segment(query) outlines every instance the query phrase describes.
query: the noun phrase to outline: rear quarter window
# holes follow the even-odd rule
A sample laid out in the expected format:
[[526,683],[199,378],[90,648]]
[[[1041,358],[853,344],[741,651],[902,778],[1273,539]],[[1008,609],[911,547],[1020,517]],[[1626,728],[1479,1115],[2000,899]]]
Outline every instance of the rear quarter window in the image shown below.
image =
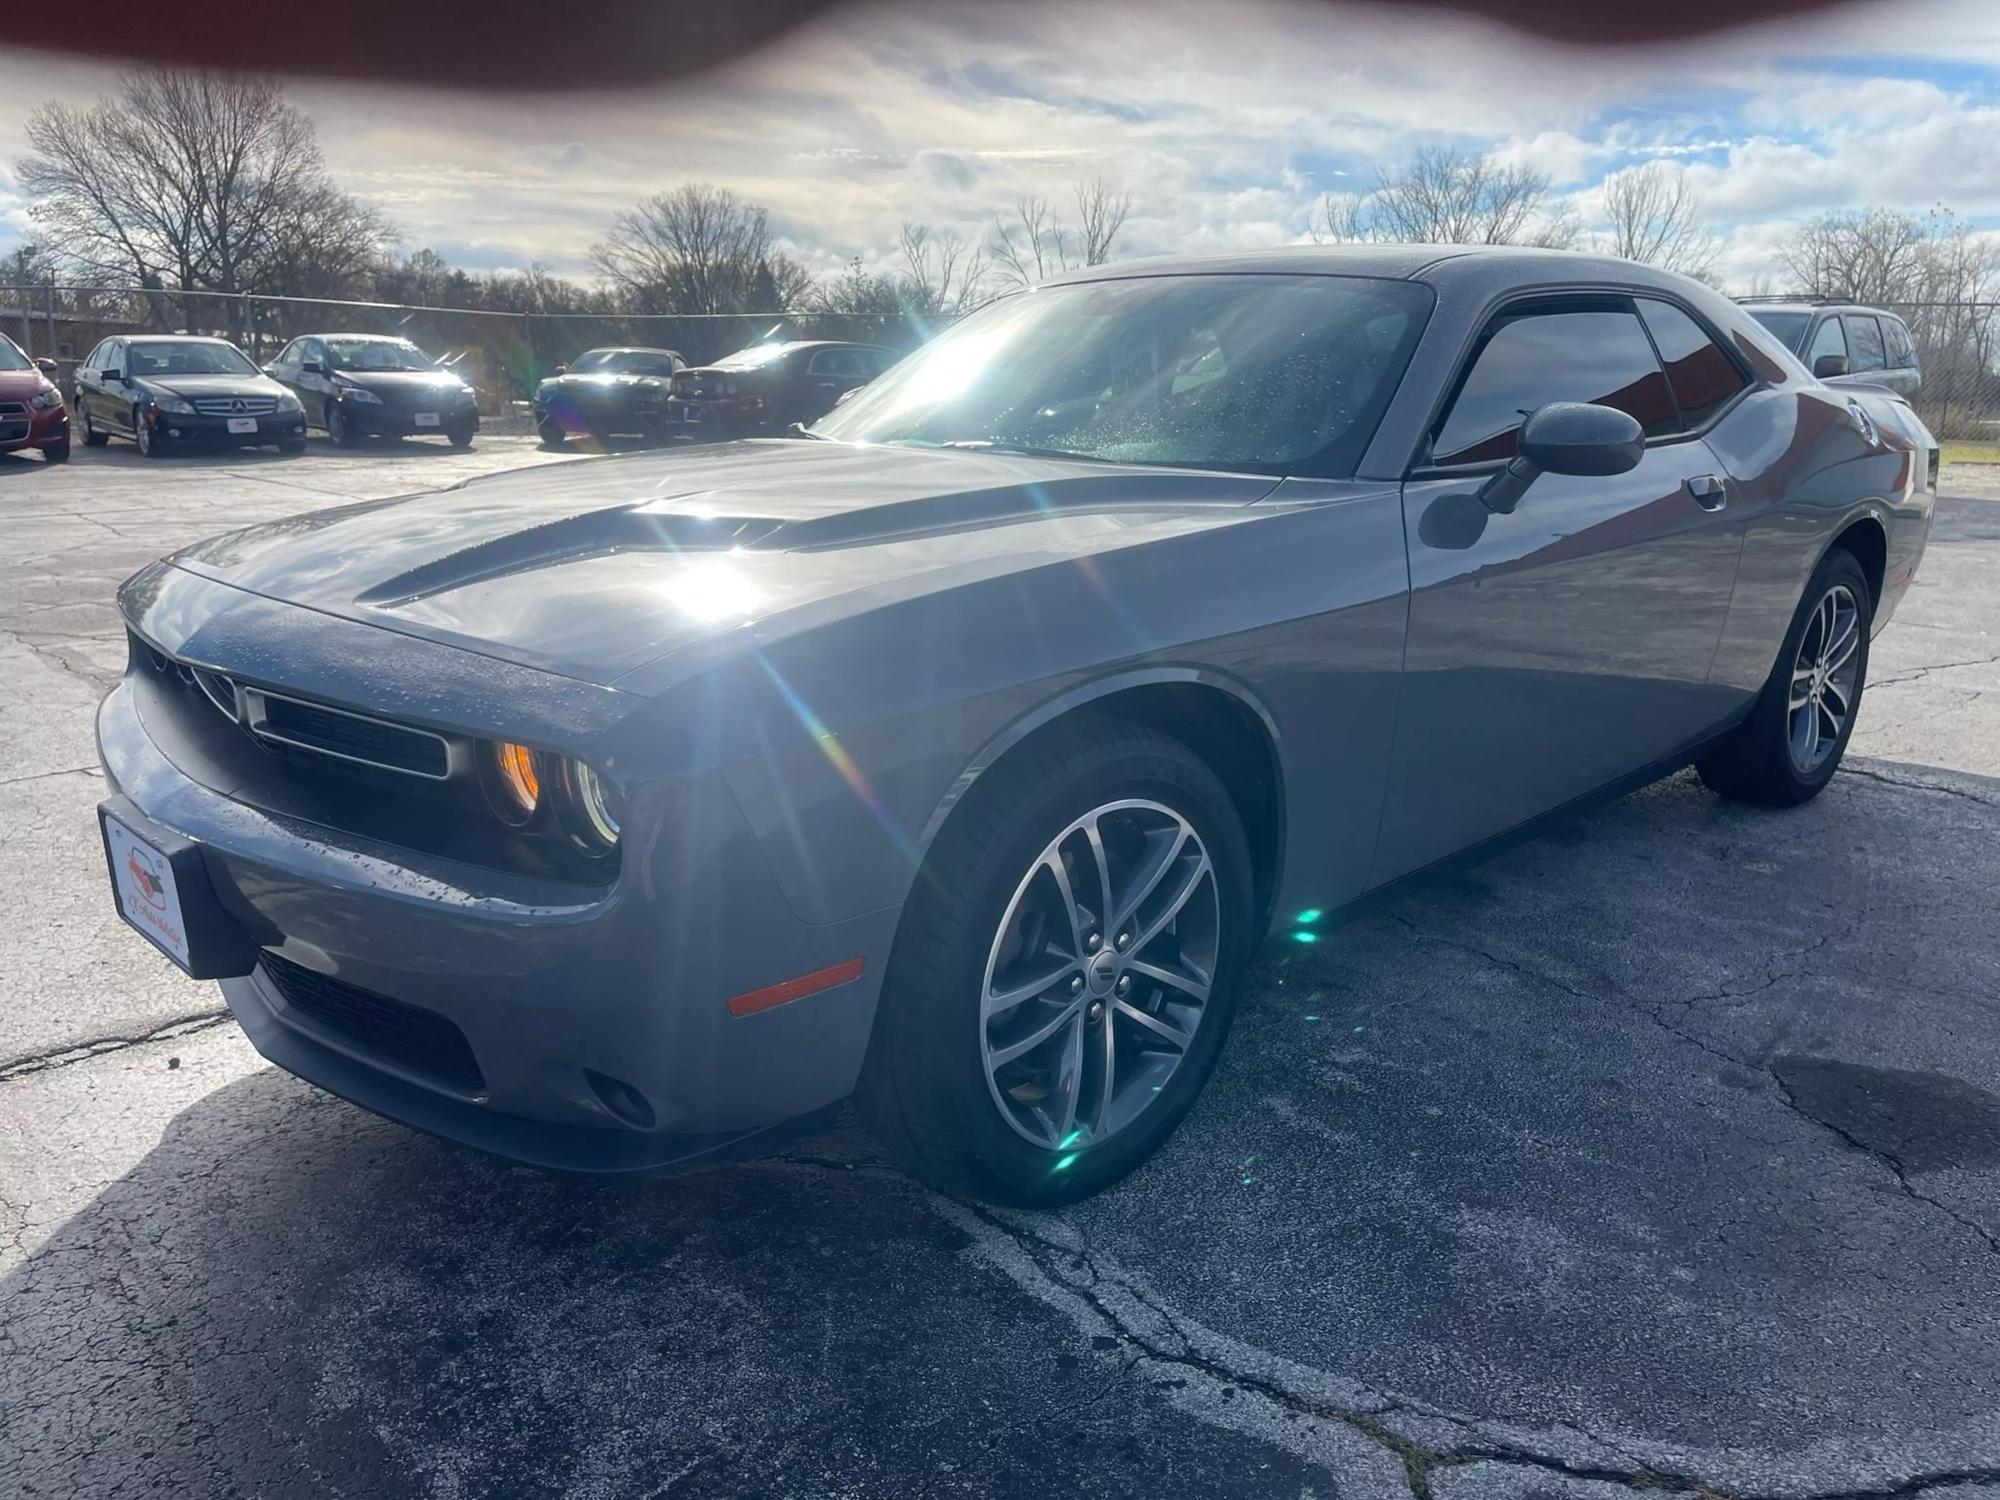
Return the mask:
[[1637,305],[1653,338],[1686,426],[1698,428],[1749,384],[1738,367],[1698,323],[1683,310],[1667,303],[1642,298]]

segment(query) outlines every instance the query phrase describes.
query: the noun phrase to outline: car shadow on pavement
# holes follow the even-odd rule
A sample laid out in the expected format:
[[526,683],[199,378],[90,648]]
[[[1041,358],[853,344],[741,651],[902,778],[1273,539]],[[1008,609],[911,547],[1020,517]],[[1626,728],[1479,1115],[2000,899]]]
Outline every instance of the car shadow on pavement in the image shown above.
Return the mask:
[[[1725,805],[1683,775],[1404,894],[1310,943],[1285,934],[1257,969],[1217,1080],[1166,1151],[1121,1188],[1056,1215],[1002,1215],[951,1206],[877,1164],[852,1128],[757,1164],[653,1183],[565,1179],[507,1166],[389,1125],[266,1068],[182,1110],[157,1145],[0,1283],[0,1485],[75,1495],[113,1488],[248,1494],[647,1493],[680,1476],[675,1493],[1277,1493],[1324,1485],[1330,1431],[1396,1461],[1420,1449],[1444,1468],[1501,1449],[1609,1475],[1676,1475],[1731,1491],[1890,1488],[1913,1475],[2000,1465],[1991,1391],[2000,1387],[2000,1021],[1990,894],[2000,875],[2000,780],[1859,761],[1815,805],[1776,815]],[[1242,1415],[1302,1369],[1339,1381],[1394,1449],[1314,1395],[1262,1425]]]

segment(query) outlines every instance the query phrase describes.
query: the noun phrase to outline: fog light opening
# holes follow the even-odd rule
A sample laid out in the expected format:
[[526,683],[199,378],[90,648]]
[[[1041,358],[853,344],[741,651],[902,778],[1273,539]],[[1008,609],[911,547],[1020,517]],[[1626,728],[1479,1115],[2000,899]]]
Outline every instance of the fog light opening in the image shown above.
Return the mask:
[[650,1103],[640,1091],[625,1082],[586,1068],[583,1074],[604,1107],[624,1123],[638,1129],[651,1129],[655,1122],[655,1113]]

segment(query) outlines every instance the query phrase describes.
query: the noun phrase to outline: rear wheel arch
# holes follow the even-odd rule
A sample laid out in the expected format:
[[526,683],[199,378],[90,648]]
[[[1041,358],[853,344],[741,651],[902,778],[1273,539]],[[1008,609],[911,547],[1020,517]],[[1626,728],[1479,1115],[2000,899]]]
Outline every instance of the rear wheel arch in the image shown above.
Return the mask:
[[1849,523],[1832,541],[1827,550],[1844,550],[1854,556],[1861,566],[1871,591],[1871,602],[1879,611],[1885,582],[1888,547],[1887,531],[1879,518],[1868,513]]

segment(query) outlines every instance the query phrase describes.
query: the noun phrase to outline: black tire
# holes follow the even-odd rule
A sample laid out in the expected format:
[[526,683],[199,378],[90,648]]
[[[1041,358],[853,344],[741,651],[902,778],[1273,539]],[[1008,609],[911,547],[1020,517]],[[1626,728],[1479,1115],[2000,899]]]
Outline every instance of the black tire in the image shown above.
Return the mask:
[[355,430],[350,419],[345,416],[338,402],[329,402],[326,407],[327,430],[330,438],[338,447],[353,448],[359,441],[359,435]]
[[564,447],[568,434],[559,422],[552,420],[544,420],[537,425],[537,434],[541,445],[547,448],[556,449]]
[[277,445],[281,454],[292,456],[303,454],[306,448],[306,441],[304,435],[293,438],[283,439]]
[[474,438],[474,430],[469,427],[455,427],[447,431],[448,441],[452,447],[459,449],[465,449],[470,447]]
[[142,456],[153,459],[163,458],[165,445],[157,436],[154,425],[145,422],[141,411],[135,407],[133,414],[134,439]]
[[[1817,795],[1837,771],[1860,709],[1865,688],[1874,602],[1865,571],[1852,553],[1840,547],[1829,552],[1812,575],[1769,677],[1748,718],[1696,764],[1703,783],[1725,798],[1763,806],[1797,806]],[[1816,717],[1811,731],[1832,746],[1812,764],[1802,766],[1794,744],[1794,729],[1799,723],[1791,706],[1794,672],[1801,666],[1801,644],[1811,647],[1822,627],[1818,617],[1827,600],[1841,590],[1853,601],[1857,638],[1851,659],[1855,665],[1847,708],[1836,735],[1825,736],[1828,717]],[[1821,713],[1814,701],[1798,712]]]
[[[1241,821],[1228,793],[1208,766],[1185,745],[1152,729],[1112,719],[1079,719],[1046,733],[1011,754],[977,782],[934,843],[904,914],[890,961],[859,1095],[863,1115],[892,1158],[914,1175],[947,1192],[1019,1206],[1047,1206],[1077,1200],[1116,1182],[1156,1151],[1177,1126],[1208,1079],[1230,1027],[1253,924],[1252,864]],[[1010,1125],[989,1083],[981,1046],[981,1003],[989,958],[1016,894],[1051,841],[1091,810],[1134,797],[1169,808],[1197,833],[1215,871],[1214,971],[1209,995],[1180,1062],[1130,1123],[1075,1151],[1032,1142]]]
[[66,437],[43,445],[41,450],[46,461],[52,463],[63,463],[69,461],[71,454],[71,440]]
[[90,447],[103,447],[108,444],[110,435],[95,428],[90,417],[88,408],[79,404],[79,419],[85,444]]

